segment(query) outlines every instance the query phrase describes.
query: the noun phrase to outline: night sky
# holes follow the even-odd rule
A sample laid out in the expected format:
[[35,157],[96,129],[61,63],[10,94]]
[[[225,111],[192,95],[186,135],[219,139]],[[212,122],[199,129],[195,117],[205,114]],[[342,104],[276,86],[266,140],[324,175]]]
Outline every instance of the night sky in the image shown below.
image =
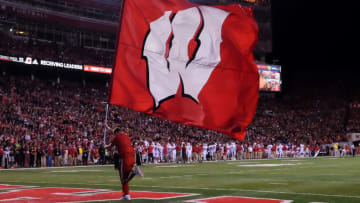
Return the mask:
[[273,52],[274,58],[280,59],[280,63],[283,67],[283,72],[284,80],[296,80],[300,78],[315,79],[321,80],[325,78],[337,78],[343,80],[350,80],[356,79],[360,68],[360,57],[358,49],[355,43],[360,36],[356,30],[360,23],[355,21],[355,15],[360,12],[354,5],[350,5],[351,1],[334,1],[321,1],[315,0],[311,1],[297,0],[272,0],[273,27]]

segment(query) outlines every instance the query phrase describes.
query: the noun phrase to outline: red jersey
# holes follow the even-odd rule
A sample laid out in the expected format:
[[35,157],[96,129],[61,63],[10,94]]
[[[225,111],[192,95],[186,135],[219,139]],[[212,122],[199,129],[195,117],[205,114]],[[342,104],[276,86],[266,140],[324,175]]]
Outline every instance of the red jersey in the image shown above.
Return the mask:
[[69,155],[76,156],[77,156],[77,151],[75,147],[70,147],[68,150]]
[[192,152],[194,153],[198,153],[198,147],[195,145],[193,145],[192,148]]
[[146,154],[146,148],[143,144],[142,149],[142,153],[143,155]]
[[[0,148],[0,155],[4,155],[3,147],[1,145]],[[0,167],[1,167],[1,166],[0,165]]]
[[181,151],[181,146],[179,145],[176,146],[176,151],[180,151],[179,152]]
[[134,156],[134,150],[131,144],[130,140],[129,135],[120,133],[118,133],[114,139],[113,139],[111,143],[118,148],[119,156],[121,158],[132,156]]
[[49,147],[48,150],[48,155],[50,156],[54,156],[53,149]]
[[168,154],[168,150],[166,144],[163,149],[163,154],[167,155]]
[[149,145],[148,149],[148,153],[152,153],[151,154],[153,153],[153,148],[155,148],[151,145]]
[[98,150],[96,149],[92,149],[91,153],[94,158],[98,158],[99,154],[98,155]]

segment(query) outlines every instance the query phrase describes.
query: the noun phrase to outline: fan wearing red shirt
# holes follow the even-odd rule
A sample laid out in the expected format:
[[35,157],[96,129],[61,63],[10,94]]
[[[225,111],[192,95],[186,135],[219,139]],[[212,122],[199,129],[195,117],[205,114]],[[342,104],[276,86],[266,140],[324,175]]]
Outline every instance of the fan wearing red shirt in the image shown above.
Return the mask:
[[[119,160],[119,167],[118,167],[120,178],[122,184],[123,196],[120,200],[131,200],[129,193],[129,182],[135,175],[139,175],[143,177],[144,175],[140,169],[141,168],[137,167],[133,171],[133,169],[135,162],[134,154],[135,154],[133,147],[131,144],[130,140],[129,135],[121,131],[120,128],[116,128],[112,131],[114,135],[110,144],[105,146],[106,148],[110,148],[111,147],[116,146],[118,150]],[[112,129],[107,126],[109,129]]]

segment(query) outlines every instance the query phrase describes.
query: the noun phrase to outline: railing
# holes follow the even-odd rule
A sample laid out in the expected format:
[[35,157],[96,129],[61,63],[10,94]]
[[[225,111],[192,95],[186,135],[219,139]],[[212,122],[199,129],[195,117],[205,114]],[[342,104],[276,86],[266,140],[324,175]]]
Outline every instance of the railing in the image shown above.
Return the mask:
[[83,25],[87,25],[92,28],[96,28],[99,26],[103,27],[107,27],[107,29],[112,29],[116,31],[118,24],[117,22],[113,22],[104,20],[89,18],[61,12],[49,10],[41,8],[37,8],[33,7],[30,5],[23,4],[10,2],[4,0],[0,0],[1,5],[2,5],[18,9],[22,9],[23,12],[18,13],[26,16],[35,18],[37,17],[36,15],[32,15],[32,12],[41,13],[47,15],[47,18],[58,18],[58,20],[63,21],[69,20],[74,21],[76,21],[83,24]]

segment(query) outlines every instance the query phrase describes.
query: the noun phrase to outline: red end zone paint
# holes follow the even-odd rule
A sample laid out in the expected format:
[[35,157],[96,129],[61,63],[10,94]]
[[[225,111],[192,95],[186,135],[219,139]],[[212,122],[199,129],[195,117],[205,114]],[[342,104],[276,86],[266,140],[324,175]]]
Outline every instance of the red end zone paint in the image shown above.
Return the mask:
[[29,187],[27,186],[14,185],[0,184],[0,185],[0,190],[4,190],[15,189]]
[[[91,189],[69,188],[34,188],[30,189],[25,189],[15,190],[8,192],[0,193],[0,201],[19,203],[21,202],[32,203],[64,202],[76,202],[99,201],[118,200],[122,197],[123,193],[119,191],[109,191],[97,189]],[[135,191],[130,193],[132,199],[150,199],[157,200],[173,198],[191,196],[195,194],[183,193],[157,192]]]
[[235,203],[239,202],[244,203],[289,203],[293,201],[289,200],[282,200],[274,199],[256,198],[247,197],[231,196],[219,196],[221,197],[216,197],[200,199],[190,200],[189,200],[185,202],[202,203],[229,203],[227,202]]

